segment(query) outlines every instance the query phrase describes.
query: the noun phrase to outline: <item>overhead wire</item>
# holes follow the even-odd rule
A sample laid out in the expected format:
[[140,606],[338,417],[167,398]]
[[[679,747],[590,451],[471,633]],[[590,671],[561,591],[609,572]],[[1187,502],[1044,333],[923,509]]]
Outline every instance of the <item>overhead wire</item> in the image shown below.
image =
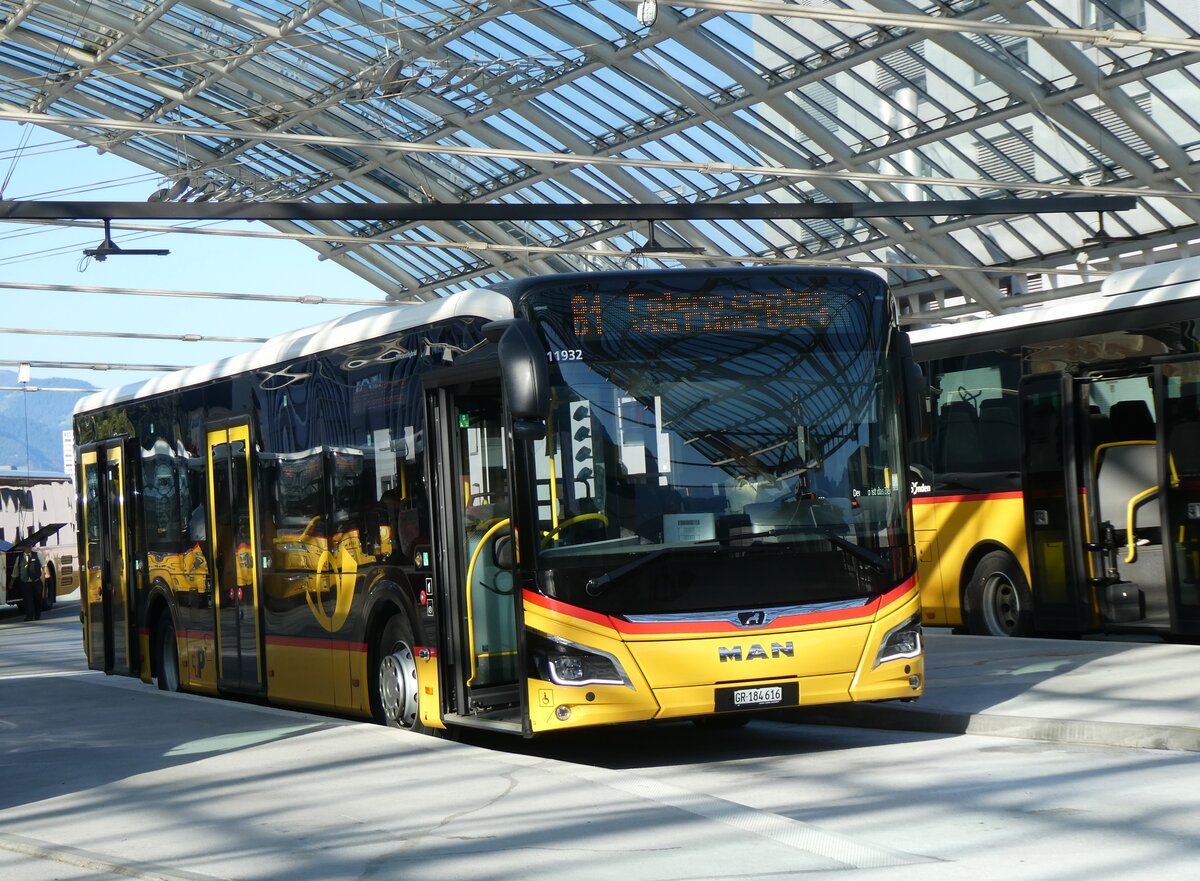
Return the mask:
[[1132,195],[1178,200],[1200,200],[1200,192],[1173,189],[1028,181],[1005,181],[934,176],[886,174],[856,170],[831,170],[777,165],[758,165],[709,160],[667,160],[594,154],[584,155],[488,146],[484,147],[292,133],[233,130],[207,126],[188,126],[107,119],[102,117],[52,117],[20,111],[0,110],[0,118],[53,126],[84,126],[163,135],[199,136],[333,147],[350,147],[403,154],[437,154],[473,158],[503,158],[550,165],[621,167],[698,172],[709,174],[738,174],[753,177],[783,177],[807,180],[834,180],[885,183],[922,184],[970,189],[977,188],[1035,192]]
[[145,296],[175,298],[220,299],[317,305],[378,306],[403,304],[381,298],[371,299],[340,297],[328,297],[310,294],[288,295],[228,292],[187,291],[164,289],[149,289],[22,282],[0,281],[0,290],[82,293],[109,295]]

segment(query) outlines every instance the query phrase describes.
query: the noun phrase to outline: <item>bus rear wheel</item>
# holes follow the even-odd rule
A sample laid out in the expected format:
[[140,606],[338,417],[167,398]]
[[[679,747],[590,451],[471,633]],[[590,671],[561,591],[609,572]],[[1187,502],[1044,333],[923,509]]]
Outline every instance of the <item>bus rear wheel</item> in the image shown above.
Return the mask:
[[420,720],[417,670],[411,626],[401,613],[392,617],[384,627],[379,643],[378,658],[373,685],[373,708],[376,721],[389,727],[400,728],[426,733],[430,731]]
[[967,586],[964,599],[964,617],[970,633],[994,636],[1020,637],[1033,635],[1032,595],[1022,568],[1015,558],[1003,551],[994,551],[985,555],[978,563]]

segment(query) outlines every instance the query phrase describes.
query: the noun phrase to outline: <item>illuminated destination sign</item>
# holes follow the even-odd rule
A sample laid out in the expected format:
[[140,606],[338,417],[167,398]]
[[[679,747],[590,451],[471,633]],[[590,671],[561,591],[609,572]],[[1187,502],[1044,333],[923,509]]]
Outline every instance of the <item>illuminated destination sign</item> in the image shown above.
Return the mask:
[[607,334],[636,335],[660,335],[741,331],[784,331],[799,328],[826,328],[836,316],[835,306],[844,305],[844,296],[820,292],[799,292],[784,289],[772,291],[752,291],[738,290],[722,293],[658,290],[632,290],[620,297],[592,292],[571,293],[568,305],[571,324],[576,337],[595,337]]

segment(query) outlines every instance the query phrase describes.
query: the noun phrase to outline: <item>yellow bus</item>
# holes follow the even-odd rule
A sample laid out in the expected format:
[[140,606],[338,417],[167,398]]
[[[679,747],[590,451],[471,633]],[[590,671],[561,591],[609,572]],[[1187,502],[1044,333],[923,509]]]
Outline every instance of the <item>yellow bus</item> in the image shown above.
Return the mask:
[[929,440],[912,450],[914,517],[925,623],[962,628],[972,633],[1015,636],[1123,631],[1194,637],[1200,630],[1200,260],[1191,259],[1119,271],[1104,280],[1098,294],[1053,302],[1018,313],[911,332],[912,344],[935,393]]
[[738,268],[550,276],[463,291],[432,302],[381,307],[278,337],[251,353],[85,398],[76,408],[85,649],[90,667],[177,689],[329,711],[429,733],[472,727],[525,735],[589,725],[676,719],[735,725],[754,712],[813,704],[917,698],[923,689],[923,655],[905,454],[905,434],[923,424],[922,386],[889,291],[877,275],[863,270]]

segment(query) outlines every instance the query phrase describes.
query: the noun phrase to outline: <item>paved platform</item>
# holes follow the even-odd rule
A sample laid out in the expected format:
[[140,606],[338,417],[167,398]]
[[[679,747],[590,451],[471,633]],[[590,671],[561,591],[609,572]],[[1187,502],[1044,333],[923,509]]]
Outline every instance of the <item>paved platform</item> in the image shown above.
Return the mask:
[[[1003,876],[1024,881],[1070,878],[1190,881],[1195,878],[1195,828],[1200,820],[1199,647],[1089,641],[997,640],[929,632],[928,694],[919,702],[793,712],[789,722],[835,721],[851,728],[765,722],[727,733],[678,725],[586,732],[528,743],[512,739],[459,743],[313,714],[157,691],[139,681],[86,670],[79,641],[78,604],[65,602],[34,625],[0,609],[0,877],[6,881],[368,881],[423,877],[507,881],[563,873],[575,881],[697,881],[714,878],[831,879],[912,866],[930,881]],[[1098,749],[1059,749],[1032,741],[1102,744]],[[1026,739],[1017,741],[933,736],[961,732]]]
[[[1006,639],[955,634],[943,628],[926,628],[926,688],[922,699],[908,704],[898,702],[805,709],[783,715],[793,721],[946,734],[968,733],[1067,743],[1200,752],[1200,645],[1153,643],[1114,639]],[[54,651],[48,643],[38,646],[39,659],[68,669],[85,670],[81,651],[74,639]],[[60,599],[62,606],[54,615],[76,620],[78,593]],[[0,625],[17,619],[11,608],[0,616]],[[66,657],[51,657],[50,651],[64,652]],[[8,671],[0,658],[0,677]]]
[[944,733],[964,733],[1123,747],[1200,751],[1200,646],[1119,641],[1111,639],[1007,639],[960,635],[927,628],[926,688],[922,698],[910,704],[890,703],[799,711],[796,719],[821,723]]

